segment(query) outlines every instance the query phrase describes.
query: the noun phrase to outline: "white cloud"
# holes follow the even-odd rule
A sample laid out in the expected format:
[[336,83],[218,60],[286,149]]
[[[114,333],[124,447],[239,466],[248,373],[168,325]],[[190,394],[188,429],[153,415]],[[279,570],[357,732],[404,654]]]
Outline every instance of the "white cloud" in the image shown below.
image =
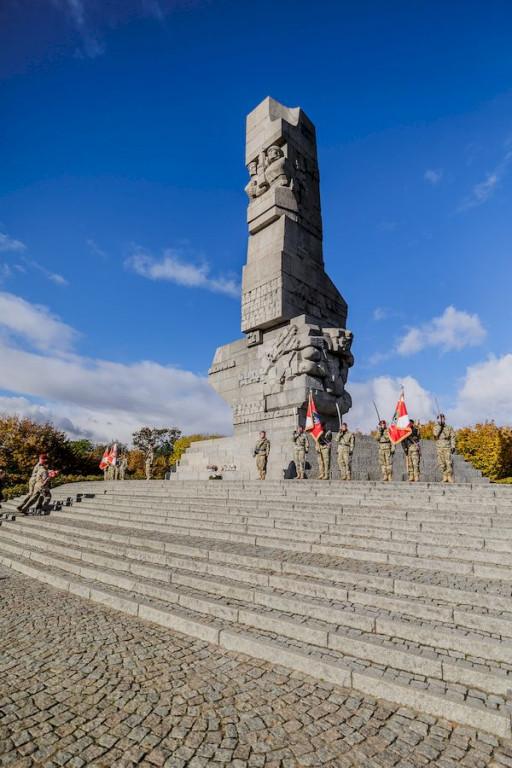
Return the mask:
[[[32,415],[34,410],[70,431],[61,421],[66,418],[73,426],[73,434],[85,434],[99,441],[117,438],[129,443],[133,431],[143,426],[179,426],[185,433],[204,432],[231,432],[231,410],[211,388],[206,379],[193,373],[147,361],[126,364],[69,356],[65,358],[45,356],[23,351],[0,343],[0,353],[3,363],[0,369],[0,389],[42,401],[43,405],[36,408],[28,399],[23,411]],[[5,399],[0,405],[6,410],[20,412],[19,396],[12,399],[12,408]]]
[[217,293],[222,293],[235,298],[240,298],[240,285],[237,279],[233,277],[217,276],[210,275],[210,268],[208,264],[196,265],[185,260],[180,252],[174,249],[166,249],[162,259],[158,260],[148,253],[139,249],[125,261],[125,266],[131,269],[141,276],[153,280],[165,280],[189,287],[199,287]]
[[457,210],[459,212],[484,204],[493,194],[496,188],[498,188],[503,178],[507,172],[512,159],[512,151],[508,151],[495,169],[491,172],[487,173],[485,180],[480,182],[473,186],[470,194],[462,201]]
[[472,315],[464,311],[458,310],[452,306],[448,306],[442,315],[433,319],[417,328],[411,327],[398,344],[396,350],[401,355],[407,355],[416,353],[427,347],[440,347],[442,351],[459,350],[468,346],[475,346],[482,343],[486,336],[486,332],[476,314]]
[[26,245],[22,241],[14,239],[10,237],[5,233],[0,233],[0,252],[21,252],[26,250]]
[[500,425],[512,425],[512,354],[506,354],[499,358],[492,356],[487,360],[468,367],[463,381],[458,392],[455,406],[447,414],[459,427],[489,420],[494,420]]
[[419,383],[415,378],[408,376],[400,379],[387,376],[382,376],[363,382],[348,382],[347,387],[352,397],[353,407],[345,417],[351,429],[359,428],[364,432],[368,432],[376,426],[378,419],[372,400],[376,404],[381,418],[385,419],[389,423],[394,413],[402,384],[405,389],[405,400],[410,417],[424,422],[434,417],[435,407],[433,396],[425,389]]
[[[72,348],[74,342],[78,335],[74,329],[57,318],[44,306],[29,303],[22,298],[6,292],[0,292],[0,329],[8,338],[21,339],[36,349],[42,351],[56,350],[60,352],[64,352]],[[3,366],[7,365],[3,359]]]
[[[144,425],[157,427],[178,425],[184,432],[231,432],[231,410],[211,388],[206,378],[190,372],[148,361],[125,364],[81,357],[70,351],[78,333],[53,315],[46,307],[30,304],[20,297],[0,292],[0,390],[13,394],[0,397],[0,411],[24,414],[41,421],[50,421],[73,436],[83,435],[99,441],[117,438],[129,443],[132,432]],[[16,346],[18,340],[26,342],[39,352],[27,351]]]
[[428,169],[425,173],[423,178],[428,181],[434,186],[438,184],[438,182],[443,178],[444,172],[443,167],[438,169]]

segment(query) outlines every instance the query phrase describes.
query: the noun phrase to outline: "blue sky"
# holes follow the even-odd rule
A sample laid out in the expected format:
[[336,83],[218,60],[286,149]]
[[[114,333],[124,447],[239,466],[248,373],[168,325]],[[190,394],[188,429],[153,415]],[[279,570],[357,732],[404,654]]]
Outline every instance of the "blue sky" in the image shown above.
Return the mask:
[[374,423],[373,398],[389,418],[402,382],[410,412],[424,420],[433,414],[434,394],[456,426],[492,418],[503,424],[512,422],[512,344],[510,303],[512,232],[512,9],[510,2],[334,2],[209,0],[127,0],[118,4],[97,0],[3,0],[0,17],[0,410],[51,419],[74,436],[127,439],[136,427],[178,425],[185,431],[230,431],[230,412],[204,380],[216,347],[240,337],[239,284],[247,247],[244,147],[245,116],[268,94],[290,107],[301,106],[317,126],[326,270],[347,300],[356,361],[347,386],[355,402],[348,423],[367,429]]

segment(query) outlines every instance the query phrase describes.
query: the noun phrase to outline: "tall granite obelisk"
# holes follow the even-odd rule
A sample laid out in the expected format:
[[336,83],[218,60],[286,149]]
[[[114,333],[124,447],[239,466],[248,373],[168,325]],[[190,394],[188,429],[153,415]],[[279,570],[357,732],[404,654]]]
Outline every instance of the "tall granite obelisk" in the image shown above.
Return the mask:
[[246,157],[249,179],[247,186],[249,237],[247,263],[243,268],[241,329],[245,337],[217,349],[209,375],[209,382],[233,409],[234,437],[197,443],[210,463],[237,463],[236,475],[243,478],[255,476],[249,446],[263,428],[273,444],[267,476],[280,478],[292,454],[291,433],[298,424],[304,425],[308,396],[312,390],[319,413],[333,431],[338,429],[337,405],[342,415],[350,409],[351,399],[345,388],[349,368],[354,362],[351,350],[353,334],[346,329],[347,304],[325,272],[322,249],[322,227],[315,127],[301,109],[289,109],[268,96],[247,118]]

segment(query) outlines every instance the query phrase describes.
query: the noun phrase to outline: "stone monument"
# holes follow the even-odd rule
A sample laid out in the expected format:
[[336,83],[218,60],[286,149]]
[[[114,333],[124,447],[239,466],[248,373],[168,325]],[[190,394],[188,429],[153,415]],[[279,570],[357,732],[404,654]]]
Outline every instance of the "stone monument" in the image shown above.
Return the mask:
[[[337,431],[339,427],[337,409],[344,415],[351,406],[351,399],[345,388],[348,372],[354,361],[351,351],[353,335],[346,327],[347,304],[324,270],[319,181],[315,127],[300,108],[290,109],[268,97],[247,117],[246,154],[249,235],[247,263],[243,268],[241,326],[244,337],[216,350],[208,381],[233,409],[234,437],[197,444],[209,461],[239,465],[233,475],[245,479],[255,476],[250,449],[260,430],[266,430],[272,445],[268,476],[280,479],[292,454],[290,438],[295,426],[304,424],[309,393],[313,392],[317,409],[330,428]],[[186,477],[186,458],[179,476]],[[276,452],[283,455],[276,465]]]

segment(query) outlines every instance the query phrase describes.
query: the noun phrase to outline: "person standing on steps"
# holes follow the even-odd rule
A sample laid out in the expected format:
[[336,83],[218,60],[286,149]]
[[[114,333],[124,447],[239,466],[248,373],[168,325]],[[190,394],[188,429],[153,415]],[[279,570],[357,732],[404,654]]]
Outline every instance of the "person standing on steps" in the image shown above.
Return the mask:
[[259,439],[255,446],[253,454],[256,459],[256,463],[259,474],[259,479],[264,481],[266,474],[268,457],[270,450],[270,442],[266,436],[266,432],[262,430],[259,434]]
[[336,438],[338,446],[337,452],[338,458],[338,464],[341,474],[341,479],[344,481],[351,481],[351,471],[352,459],[355,443],[355,435],[349,431],[347,423],[343,422],[341,425],[341,429]]
[[450,426],[445,423],[445,418],[444,414],[439,414],[437,418],[437,424],[433,430],[433,434],[434,438],[437,442],[437,456],[439,467],[443,475],[442,480],[443,483],[454,483],[453,455],[456,448],[456,437],[455,430]]
[[321,421],[321,426],[323,430],[322,433],[316,442],[316,448],[318,457],[319,473],[318,480],[329,480],[330,476],[331,449],[332,439],[332,431],[327,429],[327,425],[325,421]]
[[146,454],[145,466],[146,480],[151,480],[152,476],[152,470],[154,458],[154,452],[152,447],[149,447],[148,451]]
[[296,479],[305,479],[305,465],[306,455],[309,450],[309,442],[302,426],[298,426],[296,430],[293,434],[292,441],[294,446],[294,450],[293,452],[296,471]]
[[410,420],[411,431],[410,435],[401,442],[405,456],[409,482],[419,482],[420,478],[420,458],[421,454],[420,441],[420,431],[415,425],[414,420]]
[[379,423],[375,440],[377,441],[379,449],[379,464],[381,469],[382,481],[387,482],[391,481],[393,472],[392,463],[392,456],[394,455],[395,447],[392,442],[389,435],[389,431],[385,420],[381,420]]
[[30,478],[28,484],[28,493],[31,494],[34,492],[34,487],[35,479],[37,472],[38,468],[40,467],[42,462],[46,462],[48,458],[46,454],[41,454],[38,461],[34,467]]
[[125,480],[125,476],[128,465],[128,460],[126,454],[122,454],[119,465],[119,479],[123,481]]

